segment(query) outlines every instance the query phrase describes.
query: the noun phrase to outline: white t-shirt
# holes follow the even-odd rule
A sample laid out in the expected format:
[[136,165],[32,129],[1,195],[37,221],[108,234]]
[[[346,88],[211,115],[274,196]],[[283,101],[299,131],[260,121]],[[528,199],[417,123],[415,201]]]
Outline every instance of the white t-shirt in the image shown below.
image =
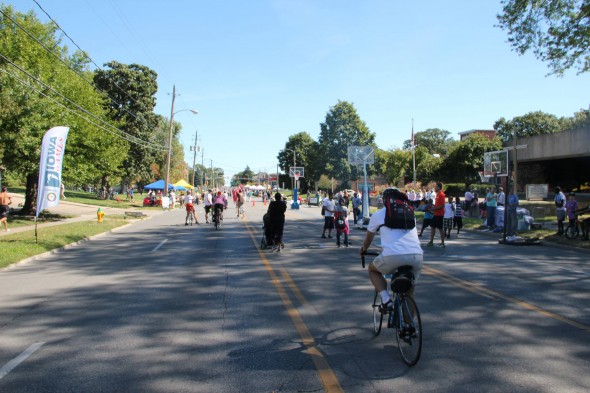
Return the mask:
[[564,193],[560,191],[559,193],[555,195],[554,201],[557,202],[561,202],[562,206],[560,207],[556,207],[556,210],[566,210],[565,203],[566,205],[566,199]]
[[466,192],[464,197],[465,201],[470,201],[474,198],[473,194],[469,191]]
[[335,205],[333,201],[328,198],[327,198],[322,202],[322,206],[323,206],[326,208],[325,213],[325,217],[333,217],[335,213],[328,211],[328,209],[333,211],[335,207]]
[[421,247],[416,228],[409,230],[397,229],[393,229],[383,226],[386,212],[386,208],[382,208],[373,214],[370,219],[367,230],[375,234],[379,228],[381,244],[383,250],[381,255],[385,256],[394,255],[417,254],[423,255],[423,251]]
[[453,218],[454,214],[454,208],[453,204],[449,203],[445,203],[445,207],[444,218]]
[[208,192],[205,196],[205,200],[204,202],[205,206],[209,206],[212,205],[212,195],[209,193]]
[[193,204],[193,196],[191,195],[186,195],[184,198],[184,203],[187,204]]

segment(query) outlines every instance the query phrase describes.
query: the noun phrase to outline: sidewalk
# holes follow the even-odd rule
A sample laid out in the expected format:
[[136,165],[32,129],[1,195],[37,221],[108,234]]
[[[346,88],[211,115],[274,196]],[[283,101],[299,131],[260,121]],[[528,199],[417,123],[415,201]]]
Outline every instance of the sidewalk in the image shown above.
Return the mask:
[[[97,211],[100,206],[69,202],[66,200],[61,200],[58,206],[47,210],[53,214],[58,214],[64,216],[72,216],[53,222],[42,222],[39,216],[38,227],[47,227],[76,222],[90,221],[97,220]],[[107,207],[100,207],[108,219],[108,215],[121,215],[127,212],[138,212],[142,213],[149,218],[163,213],[163,210],[159,210],[136,208],[123,209]],[[9,227],[10,231],[7,232],[0,228],[0,236],[2,236],[34,229],[34,223],[30,225],[15,227]],[[19,194],[9,194],[12,199],[12,203],[11,207],[15,208],[24,203],[24,196]],[[131,216],[129,220],[133,220],[137,218]]]

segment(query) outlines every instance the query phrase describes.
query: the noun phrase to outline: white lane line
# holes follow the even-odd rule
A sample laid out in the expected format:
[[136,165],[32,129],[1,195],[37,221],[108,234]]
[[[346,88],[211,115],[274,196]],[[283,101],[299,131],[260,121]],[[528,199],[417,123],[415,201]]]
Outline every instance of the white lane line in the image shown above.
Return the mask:
[[151,252],[155,252],[156,251],[161,247],[167,242],[167,239],[164,239],[161,243],[156,246]]
[[0,370],[0,380],[9,373],[16,367],[25,360],[42,346],[46,342],[36,342],[30,346],[23,352],[18,356],[10,361],[4,366]]

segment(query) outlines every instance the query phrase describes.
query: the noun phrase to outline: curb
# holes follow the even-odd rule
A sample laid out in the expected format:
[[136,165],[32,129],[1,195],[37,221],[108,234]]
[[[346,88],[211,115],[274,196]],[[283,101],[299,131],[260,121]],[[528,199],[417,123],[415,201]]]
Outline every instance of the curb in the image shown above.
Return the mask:
[[[130,222],[121,226],[80,240],[76,242],[70,243],[58,248],[39,254],[29,257],[17,262],[15,262],[7,266],[0,269],[0,273],[7,270],[13,269],[15,268],[45,257],[49,256],[53,254],[57,254],[62,251],[68,249],[73,248],[79,245],[106,235],[115,232],[132,225],[136,224],[139,220],[138,221]],[[155,216],[149,216],[141,221],[146,219],[150,219]]]

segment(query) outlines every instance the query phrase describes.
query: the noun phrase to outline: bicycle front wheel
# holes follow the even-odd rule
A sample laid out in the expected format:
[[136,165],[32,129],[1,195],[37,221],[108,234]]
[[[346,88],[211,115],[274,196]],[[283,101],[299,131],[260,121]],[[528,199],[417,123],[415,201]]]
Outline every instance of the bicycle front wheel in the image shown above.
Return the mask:
[[372,306],[373,314],[373,324],[375,336],[379,335],[382,327],[383,319],[383,315],[379,309],[380,304],[381,300],[380,296],[378,292],[375,292],[374,298]]
[[405,363],[409,366],[414,366],[420,358],[422,346],[422,325],[419,310],[414,300],[411,296],[407,295],[401,299],[401,308],[399,311],[399,316],[402,320],[401,327],[396,325],[396,338],[399,351]]

